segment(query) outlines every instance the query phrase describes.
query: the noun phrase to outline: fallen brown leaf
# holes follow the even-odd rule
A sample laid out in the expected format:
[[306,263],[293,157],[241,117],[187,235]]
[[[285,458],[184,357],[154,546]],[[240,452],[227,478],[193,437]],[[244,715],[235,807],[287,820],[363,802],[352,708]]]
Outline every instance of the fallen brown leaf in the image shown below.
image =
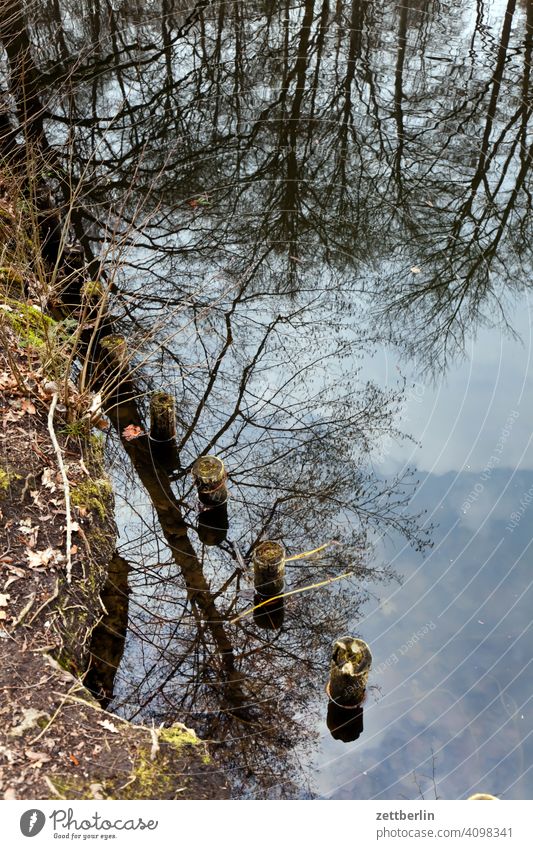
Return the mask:
[[63,558],[59,550],[48,547],[47,549],[39,551],[33,551],[27,547],[26,554],[28,558],[28,565],[32,568],[36,568],[45,567],[52,563],[60,562]]
[[36,752],[29,749],[24,750],[25,757],[29,760],[34,762],[45,763],[51,760],[51,756],[43,752]]
[[118,729],[113,723],[108,720],[104,720],[102,721],[98,721],[97,724],[101,726],[107,730],[113,733],[119,733]]
[[144,435],[144,431],[138,426],[131,424],[126,427],[122,432],[122,436],[126,441],[130,441]]
[[33,403],[28,399],[22,399],[21,404],[21,408],[23,412],[33,416],[36,412],[36,409]]
[[42,473],[41,481],[43,486],[47,487],[51,492],[55,492],[57,488],[55,481],[56,471],[50,468],[45,468]]
[[8,571],[12,573],[18,577],[19,578],[25,577],[27,573],[26,572],[25,570],[17,566],[8,564]]

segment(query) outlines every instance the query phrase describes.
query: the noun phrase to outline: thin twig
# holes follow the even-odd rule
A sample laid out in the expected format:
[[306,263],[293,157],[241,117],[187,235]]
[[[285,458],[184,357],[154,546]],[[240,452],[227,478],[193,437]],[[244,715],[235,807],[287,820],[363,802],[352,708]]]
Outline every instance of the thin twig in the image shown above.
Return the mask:
[[157,755],[160,750],[159,739],[159,735],[161,728],[156,730],[153,725],[149,730],[150,732],[152,743],[150,755],[150,760],[153,761],[156,759]]
[[58,394],[56,391],[52,398],[48,416],[48,429],[55,452],[62,477],[64,490],[66,518],[66,571],[67,583],[71,584],[72,570],[71,550],[72,544],[72,525],[70,495],[70,488],[63,460],[61,449],[54,428],[54,415],[58,400]]
[[38,741],[49,729],[61,711],[61,710],[69,697],[72,691],[76,689],[83,689],[83,685],[78,681],[75,682],[64,697],[55,711],[51,718],[36,737],[32,738],[29,742],[31,746]]
[[58,789],[53,783],[51,779],[46,775],[44,775],[43,778],[48,787],[52,792],[56,796],[61,800],[66,800],[66,796],[62,795]]
[[59,591],[59,579],[56,579],[56,582],[54,590],[51,596],[46,599],[37,610],[27,624],[29,627],[37,617],[42,610],[46,607],[54,600],[58,597]]
[[286,563],[311,557],[314,555],[319,553],[332,545],[341,545],[337,540],[333,540],[314,549],[294,555],[287,557],[285,561]]
[[34,591],[30,596],[28,602],[12,624],[11,625],[11,629],[13,630],[21,624],[24,619],[31,609],[35,601],[36,595]]

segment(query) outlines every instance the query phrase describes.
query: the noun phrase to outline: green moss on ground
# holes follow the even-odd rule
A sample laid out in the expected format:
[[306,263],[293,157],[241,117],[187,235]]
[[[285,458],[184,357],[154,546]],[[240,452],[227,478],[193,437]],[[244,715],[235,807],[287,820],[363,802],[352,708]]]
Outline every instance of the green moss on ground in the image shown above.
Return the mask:
[[16,335],[21,348],[41,348],[50,337],[52,331],[57,323],[35,306],[9,297],[4,296],[2,313]]
[[[23,291],[25,282],[23,274],[15,268],[10,266],[0,266],[0,282],[8,287],[12,286],[16,287],[19,291]],[[0,215],[2,211],[0,206]]]
[[105,520],[108,510],[110,500],[113,494],[111,484],[107,478],[102,478],[94,479],[88,478],[71,489],[71,501],[74,506],[82,507],[91,512],[96,512],[101,521]]
[[14,481],[18,480],[21,476],[14,472],[8,468],[7,469],[0,467],[0,499],[4,498],[9,491],[11,486]]
[[129,741],[131,773],[127,776],[121,775],[120,779],[108,776],[93,777],[88,781],[79,777],[65,776],[54,776],[54,785],[59,795],[69,799],[95,799],[95,790],[102,798],[110,800],[115,799],[135,800],[146,799],[169,799],[178,798],[187,788],[188,783],[183,767],[193,759],[196,763],[209,764],[210,760],[205,749],[205,744],[199,740],[193,731],[180,724],[157,730],[157,747],[153,746],[151,735],[149,731],[139,726],[130,726],[120,723],[118,729],[120,737],[115,738],[123,744],[126,737]]

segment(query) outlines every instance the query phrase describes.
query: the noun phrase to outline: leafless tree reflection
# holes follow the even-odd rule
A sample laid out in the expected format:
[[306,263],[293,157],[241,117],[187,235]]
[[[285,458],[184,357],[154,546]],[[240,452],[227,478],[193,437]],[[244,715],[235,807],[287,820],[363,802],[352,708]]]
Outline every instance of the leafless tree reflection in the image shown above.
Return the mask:
[[[107,403],[116,434],[109,447],[121,496],[121,555],[131,566],[130,623],[113,705],[134,718],[185,719],[219,744],[235,777],[262,794],[287,781],[287,761],[296,741],[314,732],[308,715],[325,683],[329,642],[357,619],[366,580],[388,577],[371,563],[374,537],[392,528],[422,547],[428,540],[407,508],[413,479],[409,469],[387,482],[374,473],[373,460],[386,440],[403,438],[396,428],[404,385],[385,393],[362,375],[357,360],[375,339],[389,338],[436,369],[462,346],[466,334],[483,321],[507,321],[506,303],[530,283],[524,270],[531,261],[531,62],[533,5],[509,0],[502,16],[479,0],[471,23],[467,0],[454,0],[447,10],[432,0],[389,2],[305,0],[295,4],[155,1],[150,4],[57,0],[36,4],[5,0],[0,31],[4,110],[0,127],[4,154],[38,149],[70,236],[82,244],[89,263],[84,273],[108,278],[113,322],[127,337],[130,373]],[[234,620],[255,601],[248,558],[256,541],[267,538],[281,539],[291,554],[336,541],[318,560],[296,561],[289,570],[288,590],[298,590],[351,571],[344,581],[287,597],[279,627],[251,615]],[[216,452],[231,474],[228,524],[215,546],[203,545],[190,469],[197,456]],[[146,397],[160,387],[176,396],[179,444],[173,469],[153,455],[148,437],[124,438],[125,427],[148,430]],[[58,241],[55,273],[64,290],[76,272],[60,275],[62,242]]]

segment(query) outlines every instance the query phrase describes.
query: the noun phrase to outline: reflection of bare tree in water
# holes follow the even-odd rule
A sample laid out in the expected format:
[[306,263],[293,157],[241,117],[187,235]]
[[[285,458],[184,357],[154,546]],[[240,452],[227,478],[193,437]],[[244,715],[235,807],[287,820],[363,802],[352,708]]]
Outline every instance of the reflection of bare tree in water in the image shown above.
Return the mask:
[[[149,6],[56,0],[36,6],[10,0],[0,31],[4,43],[11,126],[47,152],[76,234],[88,253],[121,261],[110,304],[128,336],[136,385],[122,385],[120,403],[109,411],[119,434],[130,424],[146,428],[144,396],[154,388],[169,388],[177,398],[179,467],[170,471],[152,455],[146,437],[112,448],[125,501],[122,554],[133,567],[131,625],[114,705],[129,716],[187,720],[226,749],[229,763],[255,775],[264,788],[276,784],[288,751],[312,721],[302,722],[325,683],[329,642],[356,620],[364,579],[381,577],[368,567],[373,536],[391,527],[423,545],[415,520],[407,516],[410,474],[385,482],[372,473],[372,451],[395,432],[402,391],[385,393],[362,379],[354,362],[363,341],[360,296],[371,294],[375,328],[436,362],[461,344],[467,328],[503,307],[505,296],[526,284],[522,266],[530,259],[531,66],[532,10],[509,1],[502,21],[492,22],[482,1],[471,33],[461,33],[466,3],[456,0],[447,17],[433,2],[391,3],[303,1],[299,5],[155,2]],[[291,590],[353,570],[350,580],[288,599],[281,629],[261,629],[251,616],[231,622],[254,598],[246,561],[256,541],[280,538],[293,554],[338,539],[322,558],[288,570]],[[197,455],[219,453],[230,470],[230,540],[213,549],[200,545],[190,468]]]
[[[126,4],[116,10],[92,1],[85,15],[66,2],[40,6],[39,30],[31,30],[50,136],[60,142],[70,127],[71,165],[82,183],[85,212],[94,220],[93,237],[98,242],[111,226],[123,231],[139,224],[127,289],[143,285],[144,307],[158,303],[153,291],[149,300],[145,282],[151,278],[166,299],[195,298],[207,274],[229,271],[254,277],[263,291],[300,293],[318,288],[373,291],[373,304],[390,334],[419,354],[454,352],[473,322],[505,317],[505,297],[525,285],[530,248],[531,72],[532,6],[509,0],[500,19],[481,1],[473,24],[465,25],[466,4],[457,0],[446,17],[433,3],[373,4],[356,0],[349,4],[305,0],[298,8],[200,3],[189,10],[169,0],[145,11]],[[405,332],[398,332],[399,315]]]
[[[129,643],[118,679],[113,707],[131,717],[184,720],[222,746],[237,778],[252,773],[258,781],[257,794],[277,783],[289,750],[313,732],[312,711],[326,708],[325,688],[330,642],[356,620],[366,581],[388,578],[387,571],[371,570],[367,563],[374,529],[401,529],[414,544],[425,544],[414,519],[407,516],[409,479],[384,482],[368,471],[367,453],[373,440],[391,431],[394,411],[400,395],[386,396],[371,385],[362,396],[332,407],[328,419],[320,418],[325,398],[307,398],[284,409],[263,403],[257,413],[247,408],[245,429],[239,422],[239,439],[227,440],[228,431],[220,425],[222,450],[230,472],[230,526],[228,542],[212,548],[200,545],[196,536],[197,506],[187,463],[171,473],[152,454],[147,437],[123,442],[138,477],[149,494],[151,509],[134,508],[124,517],[122,551],[133,569]],[[288,591],[302,588],[350,571],[353,575],[340,584],[287,597],[282,628],[266,629],[252,616],[237,617],[255,602],[250,568],[245,562],[258,538],[280,537],[294,554],[335,538],[339,544],[311,562],[299,561],[289,568]],[[109,411],[120,434],[129,424],[144,426],[136,403],[124,395],[128,389],[123,384],[120,404]],[[182,461],[190,451],[189,440],[211,445],[212,415],[204,434],[203,417],[194,413],[195,430],[181,442]],[[120,490],[136,505],[142,498],[127,466]],[[252,373],[239,373],[239,384],[252,393]],[[200,399],[203,413],[218,402],[204,391]],[[314,376],[314,362],[306,369],[301,359],[299,379]],[[257,369],[269,362],[257,356]]]
[[[409,328],[413,341],[407,346],[411,352],[431,356],[436,352],[444,358],[459,347],[469,329],[484,321],[506,323],[505,301],[529,283],[527,269],[531,260],[531,211],[530,176],[533,148],[530,124],[532,109],[529,91],[533,32],[533,13],[531,4],[526,4],[526,16],[518,17],[515,0],[508,1],[498,40],[494,46],[495,64],[486,80],[457,78],[464,100],[436,118],[434,130],[426,141],[434,141],[435,162],[418,181],[419,202],[411,220],[414,253],[405,257],[404,266],[411,260],[417,267],[410,275],[400,268],[391,278],[392,290],[381,297],[382,313],[394,336],[398,336],[393,323],[410,315]],[[443,186],[443,171],[449,172],[451,167],[456,178]],[[419,179],[427,166],[419,161],[416,166]]]

